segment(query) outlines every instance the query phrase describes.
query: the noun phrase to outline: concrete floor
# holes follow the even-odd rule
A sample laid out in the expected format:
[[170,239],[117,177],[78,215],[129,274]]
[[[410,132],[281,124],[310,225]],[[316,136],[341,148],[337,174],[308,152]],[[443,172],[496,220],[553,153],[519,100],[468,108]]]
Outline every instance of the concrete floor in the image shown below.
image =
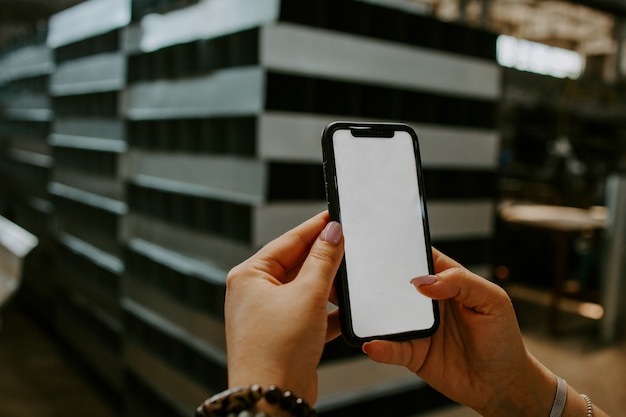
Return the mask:
[[114,417],[119,414],[111,407],[112,402],[89,382],[89,376],[72,360],[70,352],[65,351],[55,342],[50,333],[45,331],[15,303],[10,303],[1,312],[2,324],[0,328],[0,417],[66,417],[79,416],[102,417]]
[[[18,306],[12,303],[2,313],[3,324],[0,333],[0,417],[65,417],[69,416],[114,417],[120,413],[111,406],[110,399],[103,397],[102,392],[91,384],[89,376],[74,363],[70,354],[57,344],[50,333],[44,330]],[[516,302],[520,322],[527,347],[543,362],[581,392],[587,393],[593,401],[613,416],[623,415],[626,408],[626,340],[610,346],[601,346],[596,342],[597,322],[568,315],[562,315],[559,323],[561,331],[559,336],[547,333],[545,323],[545,310],[524,302]],[[423,417],[475,417],[476,413],[462,406],[454,406],[437,412],[419,415]]]

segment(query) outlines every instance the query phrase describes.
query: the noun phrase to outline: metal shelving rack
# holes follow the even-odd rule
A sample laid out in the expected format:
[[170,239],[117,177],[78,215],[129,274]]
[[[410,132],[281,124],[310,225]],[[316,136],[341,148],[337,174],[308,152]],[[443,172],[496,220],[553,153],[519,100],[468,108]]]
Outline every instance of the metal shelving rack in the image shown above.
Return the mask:
[[[500,69],[495,62],[495,35],[357,1],[319,1],[309,4],[292,1],[229,1],[200,2],[159,16],[144,15],[128,28],[129,82],[124,98],[129,146],[129,184],[124,309],[130,328],[126,354],[135,392],[163,399],[181,413],[226,384],[222,312],[223,283],[228,269],[275,236],[325,207],[319,137],[324,124],[336,119],[365,118],[404,120],[414,124],[421,138],[434,242],[478,271],[489,274],[490,242],[493,231],[495,183],[499,137],[495,127],[495,108],[500,95]],[[320,411],[325,415],[342,415],[362,404],[383,409],[395,400],[427,389],[420,380],[379,367],[338,342],[329,347],[320,369]],[[397,415],[418,411],[395,406]]]
[[122,359],[124,332],[120,299],[123,268],[121,237],[120,232],[127,209],[124,188],[125,153],[127,149],[119,101],[126,82],[126,58],[121,47],[121,30],[130,22],[130,0],[91,0],[62,11],[50,18],[47,43],[53,52],[56,68],[50,79],[49,90],[55,115],[49,138],[55,163],[48,187],[56,208],[51,228],[56,240],[57,275],[62,296],[55,325],[61,335],[103,382],[114,392],[123,392],[123,364]]
[[37,236],[40,243],[38,248],[30,257],[31,262],[27,265],[22,291],[32,307],[43,316],[50,314],[55,294],[55,284],[53,278],[39,273],[45,271],[49,265],[50,238],[48,232],[48,226],[53,210],[53,205],[47,189],[53,161],[47,139],[53,117],[53,109],[47,92],[49,79],[55,68],[52,53],[45,43],[47,29],[42,29],[15,43],[0,53],[0,193],[0,205],[5,216]]

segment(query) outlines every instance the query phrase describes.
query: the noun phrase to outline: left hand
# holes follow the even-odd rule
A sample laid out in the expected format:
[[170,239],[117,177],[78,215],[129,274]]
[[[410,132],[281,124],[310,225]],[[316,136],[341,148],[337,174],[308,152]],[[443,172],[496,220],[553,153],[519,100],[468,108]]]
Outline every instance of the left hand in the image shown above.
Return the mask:
[[328,212],[323,212],[268,244],[252,257],[231,270],[228,276],[225,307],[226,339],[227,343],[229,387],[257,384],[263,387],[273,384],[284,390],[290,390],[313,405],[317,399],[317,368],[325,343],[341,334],[337,312],[328,313],[327,305],[331,291],[333,280],[343,257],[343,238],[340,225],[335,222],[328,223]]
[[472,273],[453,260],[434,248],[433,257],[436,276],[419,277],[428,279],[418,284],[418,289],[422,294],[439,301],[441,323],[439,328],[431,337],[401,342],[393,342],[377,340],[364,345],[364,350],[373,360],[384,363],[403,365],[423,379],[431,386],[451,399],[471,407],[484,416],[538,416],[549,410],[557,387],[555,377],[525,349],[511,299],[501,287]]

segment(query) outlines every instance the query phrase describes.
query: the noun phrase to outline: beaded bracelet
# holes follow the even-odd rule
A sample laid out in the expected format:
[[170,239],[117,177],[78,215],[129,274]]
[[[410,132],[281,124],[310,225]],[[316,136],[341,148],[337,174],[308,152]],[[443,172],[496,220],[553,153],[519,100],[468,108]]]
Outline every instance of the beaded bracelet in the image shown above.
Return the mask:
[[586,401],[587,407],[587,417],[593,417],[593,408],[591,400],[586,394],[580,394],[581,397]]
[[197,417],[226,417],[232,415],[237,415],[242,412],[253,408],[257,402],[263,398],[268,403],[276,406],[296,417],[315,417],[316,413],[304,399],[296,396],[291,391],[283,391],[275,386],[271,385],[266,390],[257,385],[253,385],[249,387],[239,387],[227,390],[215,395],[201,404],[197,409],[195,415]]

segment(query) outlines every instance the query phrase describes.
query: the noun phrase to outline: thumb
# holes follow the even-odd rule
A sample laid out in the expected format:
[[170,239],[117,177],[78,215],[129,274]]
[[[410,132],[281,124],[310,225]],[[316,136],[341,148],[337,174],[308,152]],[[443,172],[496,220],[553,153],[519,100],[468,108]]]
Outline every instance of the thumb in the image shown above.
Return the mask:
[[504,305],[510,304],[510,299],[504,290],[497,285],[473,273],[465,268],[459,266],[450,268],[440,272],[425,284],[418,284],[414,281],[418,279],[412,281],[420,292],[424,295],[433,299],[440,300],[452,299],[477,313],[486,314],[497,314],[501,312]]
[[310,284],[316,287],[322,286],[326,296],[328,296],[332,283],[343,258],[343,234],[341,224],[335,221],[331,221],[326,226],[312,246],[301,268],[298,276],[298,280],[302,284]]
[[412,372],[417,372],[423,365],[431,345],[431,338],[425,338],[423,339],[415,339],[401,342],[381,340],[375,340],[365,343],[362,347],[362,351],[368,355],[373,361],[381,363],[405,366]]

